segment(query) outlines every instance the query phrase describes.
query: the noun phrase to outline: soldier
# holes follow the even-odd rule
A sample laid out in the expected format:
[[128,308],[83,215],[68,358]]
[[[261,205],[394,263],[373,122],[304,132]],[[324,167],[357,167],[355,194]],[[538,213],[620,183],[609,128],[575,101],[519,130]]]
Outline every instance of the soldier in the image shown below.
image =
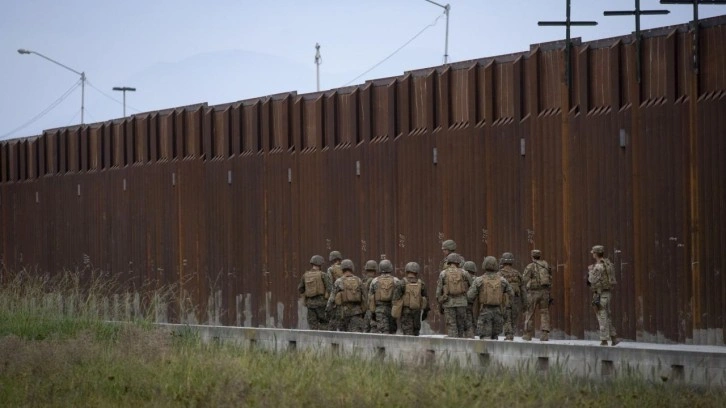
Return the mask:
[[531,257],[532,261],[525,269],[523,275],[523,281],[526,289],[527,299],[525,317],[523,340],[531,341],[534,331],[534,324],[533,317],[536,309],[540,309],[541,341],[549,341],[550,317],[549,311],[551,282],[552,283],[551,269],[547,262],[541,259],[541,251],[536,249],[531,251]]
[[444,257],[441,262],[439,269],[441,271],[447,269],[447,256],[452,253],[454,253],[457,247],[456,242],[450,239],[443,241],[441,249],[444,254]]
[[331,292],[332,286],[329,276],[321,270],[324,260],[322,256],[318,255],[314,255],[310,261],[312,269],[304,273],[298,286],[298,291],[304,298],[305,305],[307,309],[307,317],[308,325],[311,330],[326,330],[328,322],[325,308],[328,295]]
[[414,262],[409,262],[405,267],[406,277],[399,281],[393,296],[393,318],[400,318],[400,324],[404,335],[408,335],[419,336],[421,325],[421,321],[426,319],[429,311],[426,289],[424,282],[418,278],[420,267],[418,263]]
[[371,331],[371,327],[372,313],[367,306],[369,303],[368,299],[368,295],[370,284],[373,280],[378,271],[378,263],[374,260],[368,260],[365,265],[364,270],[364,275],[362,280],[364,287],[364,305],[366,305],[365,321],[365,325],[367,333]]
[[[329,255],[329,261],[331,264],[327,270],[330,281],[334,283],[338,278],[342,277],[343,273],[341,266],[342,256],[339,251],[331,251]],[[335,304],[334,304],[328,312],[329,327],[328,330],[335,331],[340,331],[341,317],[340,312]]]
[[363,301],[364,284],[359,277],[353,275],[354,269],[354,265],[351,260],[347,259],[342,261],[340,265],[343,275],[334,282],[333,289],[327,303],[326,310],[332,310],[333,304],[337,305],[341,316],[340,331],[349,332],[365,332],[365,322],[363,317],[365,309]]
[[504,332],[505,336],[505,340],[513,341],[515,333],[520,331],[520,320],[526,296],[526,291],[522,282],[522,274],[517,270],[512,267],[514,259],[513,253],[505,252],[500,259],[500,273],[507,281],[511,287],[513,292],[513,297],[506,299],[507,308],[505,310]]
[[443,313],[445,317],[447,333],[448,337],[467,337],[471,330],[467,316],[467,308],[468,304],[467,295],[467,291],[471,285],[472,279],[468,272],[458,267],[461,261],[459,255],[455,253],[450,253],[446,258],[447,268],[441,271],[438,280],[436,292],[437,300],[439,304],[439,311]]
[[[466,334],[467,337],[472,337],[475,331],[478,313],[478,304],[476,300],[472,301],[468,301],[467,310],[467,314],[469,318],[468,327],[469,325],[470,329]],[[463,269],[468,272],[474,280],[477,276],[477,269],[476,264],[472,261],[466,261],[463,265]]]
[[375,314],[375,325],[372,321],[371,330],[372,333],[380,333],[395,334],[397,330],[396,320],[391,316],[393,293],[399,280],[390,274],[393,272],[393,266],[390,261],[385,259],[380,262],[379,267],[380,275],[372,280],[369,290],[368,299],[368,306],[370,311]]
[[610,305],[612,298],[611,291],[613,286],[617,283],[615,278],[613,265],[611,261],[604,257],[605,250],[603,245],[594,245],[591,251],[595,263],[589,266],[588,283],[593,294],[593,300],[592,302],[599,325],[600,345],[605,346],[609,345],[607,342],[610,338],[612,346],[618,345],[619,341],[616,336],[616,331],[612,324]]
[[498,267],[496,258],[491,256],[487,256],[482,263],[483,275],[476,278],[467,293],[468,300],[478,299],[479,308],[476,334],[481,339],[489,338],[494,340],[498,339],[498,334],[503,330],[504,318],[502,310],[505,305],[506,300],[506,296],[513,296],[512,288],[504,277],[497,273]]

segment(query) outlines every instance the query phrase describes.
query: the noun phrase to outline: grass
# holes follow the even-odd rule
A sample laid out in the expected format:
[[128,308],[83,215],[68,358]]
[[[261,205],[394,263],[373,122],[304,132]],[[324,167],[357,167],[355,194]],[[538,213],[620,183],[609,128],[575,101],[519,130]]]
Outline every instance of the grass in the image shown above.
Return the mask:
[[[459,406],[606,406],[678,406],[699,407],[722,406],[726,398],[726,390],[651,383],[633,378],[621,378],[604,382],[592,382],[556,373],[541,375],[492,368],[485,371],[474,371],[453,367],[421,367],[300,351],[276,353],[221,344],[202,344],[192,331],[174,336],[157,329],[142,317],[129,324],[106,324],[88,298],[98,292],[79,290],[76,294],[79,307],[67,308],[49,307],[53,302],[31,301],[34,296],[42,298],[65,291],[61,286],[43,284],[45,288],[61,292],[48,292],[37,288],[3,285],[0,293],[0,406],[267,406],[274,407],[297,406],[434,406],[438,407]],[[24,285],[38,284],[26,279]]]

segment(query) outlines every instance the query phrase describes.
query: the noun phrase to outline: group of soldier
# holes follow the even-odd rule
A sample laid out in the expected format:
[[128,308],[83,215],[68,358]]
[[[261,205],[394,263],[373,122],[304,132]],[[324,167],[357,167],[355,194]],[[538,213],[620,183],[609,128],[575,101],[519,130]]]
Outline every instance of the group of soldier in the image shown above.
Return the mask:
[[[445,257],[441,262],[435,295],[439,313],[444,316],[448,337],[495,339],[503,332],[506,340],[514,340],[514,336],[521,334],[524,341],[531,341],[534,334],[534,318],[536,311],[540,313],[540,341],[548,341],[551,328],[549,308],[553,302],[550,291],[552,286],[552,270],[538,249],[531,250],[531,260],[522,273],[513,268],[514,256],[506,251],[498,261],[494,256],[487,256],[481,266],[483,273],[477,277],[477,265],[456,253],[456,243],[451,239],[441,243]],[[430,310],[426,287],[423,280],[419,279],[420,265],[415,262],[406,263],[405,276],[402,280],[393,276],[393,265],[390,260],[366,261],[362,278],[355,275],[355,264],[349,259],[343,259],[339,251],[332,251],[329,256],[330,266],[323,272],[324,257],[315,254],[310,261],[311,269],[303,274],[298,289],[305,303],[309,328],[315,330],[323,330],[395,334],[400,326],[404,335],[419,336],[422,320],[426,320]],[[604,257],[604,247],[596,244],[591,251],[595,263],[589,267],[587,282],[593,294],[592,303],[598,320],[601,345],[616,345],[618,341],[610,317],[611,288],[615,283],[612,263]],[[524,319],[523,327],[519,324],[523,315]]]

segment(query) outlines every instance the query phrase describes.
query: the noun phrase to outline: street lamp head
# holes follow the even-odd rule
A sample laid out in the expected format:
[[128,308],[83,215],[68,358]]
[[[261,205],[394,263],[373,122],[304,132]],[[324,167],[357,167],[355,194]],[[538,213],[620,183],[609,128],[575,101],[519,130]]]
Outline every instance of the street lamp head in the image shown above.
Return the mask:
[[31,51],[24,49],[20,48],[22,49],[18,49],[17,52],[20,54],[30,54],[31,52]]

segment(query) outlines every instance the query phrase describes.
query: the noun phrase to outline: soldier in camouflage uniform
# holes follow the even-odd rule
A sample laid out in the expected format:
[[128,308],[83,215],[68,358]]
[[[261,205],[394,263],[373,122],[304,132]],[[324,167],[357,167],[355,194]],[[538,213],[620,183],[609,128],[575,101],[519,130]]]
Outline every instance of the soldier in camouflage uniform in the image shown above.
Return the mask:
[[441,247],[444,257],[440,264],[439,271],[446,270],[448,265],[447,260],[447,256],[452,253],[455,253],[457,246],[454,240],[444,240]]
[[504,322],[503,309],[505,306],[507,296],[512,297],[513,293],[512,289],[507,280],[498,273],[498,266],[496,258],[491,256],[487,256],[482,263],[483,275],[476,278],[467,293],[468,299],[472,301],[477,299],[480,307],[478,315],[476,334],[482,339],[498,339],[498,334],[502,331]]
[[393,297],[394,310],[393,317],[400,318],[400,325],[404,335],[408,335],[419,336],[421,325],[421,321],[426,319],[429,311],[426,289],[424,282],[418,278],[420,267],[418,263],[414,262],[409,262],[405,267],[406,278],[400,280],[395,290]]
[[372,312],[368,308],[369,301],[368,300],[368,295],[371,283],[375,277],[378,271],[378,263],[374,260],[368,260],[365,265],[364,270],[364,274],[362,279],[364,287],[364,305],[366,305],[365,322],[366,332],[370,332],[371,328]]
[[599,328],[599,333],[602,346],[608,346],[607,340],[611,340],[612,347],[619,343],[611,317],[611,306],[612,296],[611,291],[616,282],[613,265],[609,259],[604,258],[605,248],[601,245],[594,245],[591,251],[595,263],[589,266],[588,283],[593,294],[593,305],[598,322]]
[[371,321],[371,333],[378,333],[395,334],[397,330],[397,325],[395,320],[392,316],[392,305],[393,293],[398,283],[398,279],[391,275],[393,271],[393,266],[390,261],[385,259],[380,262],[379,267],[380,275],[372,280],[370,285],[368,297],[368,306],[370,311],[375,314],[375,322]]
[[[476,301],[468,301],[467,310],[467,314],[469,318],[468,326],[470,329],[466,332],[466,337],[472,337],[474,334],[477,319],[474,310],[477,305]],[[477,269],[476,264],[472,261],[465,261],[463,264],[463,269],[469,273],[473,281],[477,276]],[[477,310],[478,313],[478,307]]]
[[451,253],[446,257],[447,268],[441,271],[437,283],[436,295],[440,310],[443,309],[446,325],[447,335],[450,337],[468,337],[471,330],[467,309],[468,304],[467,295],[467,290],[471,285],[473,280],[469,273],[457,266],[461,264],[461,257],[455,253]]
[[512,289],[513,293],[513,297],[507,299],[507,306],[505,310],[505,317],[504,328],[505,340],[513,341],[515,333],[520,331],[520,320],[526,296],[526,290],[522,282],[522,274],[517,270],[512,267],[514,259],[513,253],[505,252],[500,259],[500,273],[508,282]]
[[534,314],[537,309],[540,309],[541,341],[548,341],[550,329],[550,315],[549,311],[550,299],[550,292],[552,281],[551,269],[547,262],[541,259],[541,251],[536,249],[531,251],[532,262],[525,269],[523,275],[523,281],[526,289],[527,297],[523,340],[531,341],[534,331]]
[[[335,282],[338,278],[342,277],[343,273],[341,266],[342,256],[339,251],[331,251],[329,255],[329,261],[331,264],[327,270],[327,273],[331,282]],[[341,322],[341,314],[336,305],[334,303],[328,314],[329,326],[328,330],[333,331],[339,331]]]
[[363,302],[363,297],[364,285],[360,278],[353,275],[354,269],[354,265],[351,260],[347,259],[342,261],[340,265],[344,274],[334,282],[333,289],[327,303],[326,310],[332,310],[333,305],[336,304],[341,314],[341,318],[340,331],[349,332],[365,332],[365,323],[364,318],[365,306]]
[[308,325],[311,330],[326,330],[328,322],[325,308],[328,294],[331,292],[332,285],[328,275],[321,270],[324,260],[322,256],[318,255],[314,255],[310,261],[312,269],[304,273],[298,286],[298,291],[304,299],[305,305],[307,309],[307,319]]

